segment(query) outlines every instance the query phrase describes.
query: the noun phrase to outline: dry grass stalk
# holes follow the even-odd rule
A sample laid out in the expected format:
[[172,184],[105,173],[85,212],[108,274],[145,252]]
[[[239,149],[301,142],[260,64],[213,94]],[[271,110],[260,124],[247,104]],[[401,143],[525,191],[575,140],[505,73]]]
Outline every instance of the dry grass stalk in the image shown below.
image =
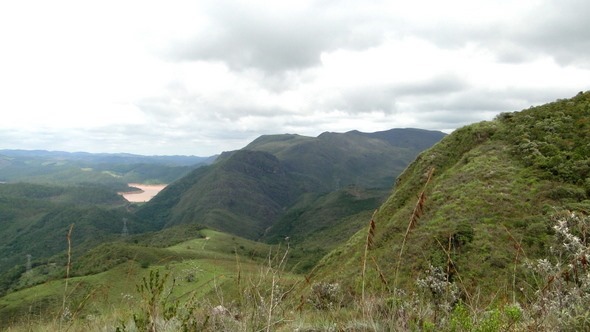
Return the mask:
[[362,299],[364,303],[365,297],[365,280],[366,266],[368,251],[372,249],[374,244],[375,228],[375,223],[374,218],[378,210],[375,210],[369,223],[369,225],[365,247],[362,265],[362,272],[361,276],[362,280]]
[[248,301],[254,301],[249,305],[257,309],[249,311],[249,319],[251,324],[263,324],[258,331],[274,331],[276,325],[280,324],[284,321],[284,317],[277,317],[276,312],[285,301],[288,295],[291,294],[299,283],[296,283],[290,286],[283,285],[283,278],[282,274],[285,268],[290,249],[289,243],[287,241],[287,247],[281,257],[279,248],[274,256],[272,247],[269,252],[267,266],[261,269],[258,278],[249,280],[250,286],[245,288],[246,293],[253,295],[247,297]]
[[238,292],[239,293],[241,294],[242,293],[241,280],[241,267],[237,248],[234,248],[235,257],[236,261],[237,274],[236,281]]
[[[69,230],[67,234],[66,235],[68,246],[67,254],[68,258],[66,268],[65,284],[62,305],[62,310],[61,312],[62,318],[66,312],[66,303],[68,287],[69,276],[71,264],[71,236],[74,225],[73,223],[69,226]],[[61,327],[61,321],[64,319],[60,319],[60,329]]]
[[[451,234],[449,237],[448,248],[449,249],[445,248],[439,240],[435,238],[438,244],[445,253],[447,257],[447,282],[450,282],[449,277],[450,279],[450,267],[455,265],[454,261],[452,260],[451,253],[451,236],[452,238]],[[469,303],[471,303],[471,297],[458,271],[457,272],[456,268],[454,272],[465,295],[468,302]]]
[[371,220],[370,220],[367,237],[366,244],[366,249],[369,250],[373,248],[374,243],[375,229],[375,224],[373,216]]
[[423,215],[424,207],[426,199],[425,191],[433,175],[435,169],[433,166],[429,171],[423,189],[419,195],[418,200],[410,217],[407,229],[402,242],[399,254],[395,272],[394,283],[394,288],[397,288],[397,282],[400,266],[401,268],[401,261],[406,242],[412,229],[414,229],[417,225],[418,219]]
[[423,215],[424,207],[426,200],[425,190],[431,179],[434,171],[434,167],[432,167],[428,173],[427,179],[422,191],[419,195],[418,200],[412,213],[404,239],[408,236],[410,231],[416,226],[419,218]]
[[69,276],[71,265],[71,236],[74,225],[75,224],[71,224],[68,232],[66,236],[68,245],[67,256],[68,258],[66,267],[65,286],[63,299],[62,306],[62,313],[65,309],[66,298],[68,286]]
[[524,257],[528,260],[526,253],[525,253],[521,244],[511,233],[505,225],[502,225],[505,230],[510,238],[514,243],[514,248],[516,249],[516,253],[515,257],[513,270],[512,289],[512,297],[513,303],[516,303],[516,271],[518,264],[519,258],[519,254],[522,253]]
[[388,283],[382,271],[374,258],[375,257],[371,257],[371,259],[374,264],[377,271],[379,275],[379,277],[381,281],[388,290]]

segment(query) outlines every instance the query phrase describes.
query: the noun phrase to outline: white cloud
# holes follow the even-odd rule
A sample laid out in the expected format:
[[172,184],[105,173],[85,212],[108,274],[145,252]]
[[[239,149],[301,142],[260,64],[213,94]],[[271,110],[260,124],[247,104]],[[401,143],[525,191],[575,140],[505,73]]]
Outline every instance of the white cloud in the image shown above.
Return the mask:
[[248,1],[104,1],[93,3],[74,1],[24,1],[0,3],[0,111],[0,148],[31,148],[98,151],[121,151],[148,154],[189,154],[208,155],[242,147],[259,135],[286,132],[313,135],[326,131],[345,131],[356,129],[368,132],[397,127],[417,127],[447,131],[472,122],[491,118],[499,112],[516,110],[577,94],[589,88],[590,66],[590,23],[584,16],[590,9],[590,3],[578,0],[478,1],[451,0],[447,1],[291,1],[267,3]]

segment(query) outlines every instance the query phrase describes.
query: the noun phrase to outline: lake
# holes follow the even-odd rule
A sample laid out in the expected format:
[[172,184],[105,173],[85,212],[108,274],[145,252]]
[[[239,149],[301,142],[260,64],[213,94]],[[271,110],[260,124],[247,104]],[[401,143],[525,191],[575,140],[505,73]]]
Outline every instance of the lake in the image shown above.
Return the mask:
[[150,185],[134,183],[127,184],[131,187],[139,188],[141,191],[118,193],[123,196],[127,201],[136,203],[139,202],[147,202],[156,195],[168,185]]

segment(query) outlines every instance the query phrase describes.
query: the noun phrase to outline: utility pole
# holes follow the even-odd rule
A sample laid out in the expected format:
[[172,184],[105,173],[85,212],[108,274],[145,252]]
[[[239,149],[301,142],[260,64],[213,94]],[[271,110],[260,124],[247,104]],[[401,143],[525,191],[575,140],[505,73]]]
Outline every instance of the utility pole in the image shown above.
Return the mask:
[[125,237],[129,235],[129,232],[127,226],[127,218],[123,218],[123,225],[122,236]]
[[32,265],[31,261],[32,255],[28,254],[25,256],[27,257],[26,270],[27,273],[31,271],[32,269]]

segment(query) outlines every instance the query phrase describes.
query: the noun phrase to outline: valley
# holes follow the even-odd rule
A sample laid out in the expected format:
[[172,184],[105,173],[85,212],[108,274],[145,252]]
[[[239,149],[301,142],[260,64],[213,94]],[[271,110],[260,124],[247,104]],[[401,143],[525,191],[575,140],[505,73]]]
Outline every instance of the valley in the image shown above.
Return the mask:
[[[324,133],[316,137],[287,134],[261,136],[240,150],[225,152],[207,163],[180,166],[103,164],[83,166],[87,173],[101,168],[122,177],[88,177],[92,182],[78,180],[76,171],[46,171],[49,163],[30,155],[22,174],[18,174],[19,156],[2,156],[0,196],[0,248],[5,255],[0,262],[0,324],[9,331],[49,330],[186,331],[460,331],[587,330],[590,326],[588,317],[590,200],[590,91],[576,96],[465,126],[450,134],[409,128],[375,132]],[[118,194],[133,186],[148,192],[142,183],[170,183],[159,188],[152,199],[140,202]],[[50,167],[62,167],[73,162],[66,158]],[[72,175],[66,183],[57,184],[65,174]]]

